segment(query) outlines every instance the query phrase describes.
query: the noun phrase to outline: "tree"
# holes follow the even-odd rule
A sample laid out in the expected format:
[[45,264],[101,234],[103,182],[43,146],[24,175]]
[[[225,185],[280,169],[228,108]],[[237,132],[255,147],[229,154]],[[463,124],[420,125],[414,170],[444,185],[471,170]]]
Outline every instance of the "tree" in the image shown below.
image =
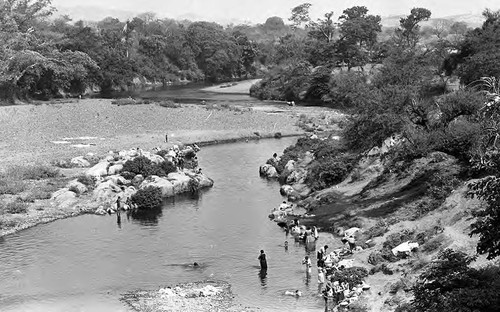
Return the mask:
[[420,27],[418,24],[423,21],[427,21],[431,17],[431,13],[428,9],[422,8],[412,8],[410,15],[400,19],[400,26],[395,31],[395,40],[398,46],[407,49],[411,49],[415,48],[419,41],[420,37]]
[[500,11],[494,12],[487,9],[482,13],[486,19],[481,28],[477,28],[467,33],[463,42],[460,47],[460,51],[450,62],[450,71],[457,68],[457,73],[460,78],[462,83],[469,84],[479,81],[481,77],[500,77],[500,15]]
[[449,311],[498,311],[500,308],[500,298],[498,295],[498,287],[500,287],[500,277],[498,268],[489,267],[480,269],[471,268],[469,265],[476,258],[468,256],[464,253],[447,249],[439,253],[438,258],[420,275],[416,284],[412,289],[414,298],[406,309],[400,309],[396,311],[407,311],[411,312],[424,311],[430,312]]
[[293,8],[291,17],[289,19],[292,23],[292,27],[296,28],[303,24],[308,24],[311,20],[309,16],[309,9],[312,5],[309,3],[304,3],[300,5]]
[[238,65],[238,56],[236,42],[223,30],[222,26],[215,23],[203,22],[195,22],[187,27],[186,38],[187,43],[194,54],[197,65],[204,73],[207,79],[214,81],[225,79],[230,79],[236,72]]
[[367,15],[368,9],[363,6],[355,6],[345,10],[339,18],[340,24],[340,32],[341,36],[338,45],[337,53],[344,64],[346,64],[349,70],[353,67],[358,66],[363,69],[363,66],[370,62],[373,62],[375,54],[375,45],[377,41],[377,35],[381,30],[381,20],[380,16]]

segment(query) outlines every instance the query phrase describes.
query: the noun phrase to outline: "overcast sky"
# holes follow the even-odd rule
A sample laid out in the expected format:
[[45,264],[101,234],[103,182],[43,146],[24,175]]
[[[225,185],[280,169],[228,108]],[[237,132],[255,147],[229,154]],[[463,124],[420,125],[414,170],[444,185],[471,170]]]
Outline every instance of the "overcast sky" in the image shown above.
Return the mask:
[[52,0],[52,4],[57,7],[90,6],[97,6],[112,9],[132,11],[137,13],[149,11],[156,12],[159,16],[176,17],[188,14],[194,16],[213,21],[224,19],[233,19],[261,23],[271,16],[279,16],[285,19],[289,17],[292,8],[302,3],[307,2],[312,3],[311,12],[312,17],[319,17],[326,12],[333,11],[337,18],[344,9],[357,5],[365,5],[372,14],[377,14],[382,16],[406,14],[414,7],[423,7],[431,10],[433,17],[439,17],[470,13],[474,14],[481,13],[486,7],[496,10],[500,9],[500,0],[356,0],[249,0],[136,0]]

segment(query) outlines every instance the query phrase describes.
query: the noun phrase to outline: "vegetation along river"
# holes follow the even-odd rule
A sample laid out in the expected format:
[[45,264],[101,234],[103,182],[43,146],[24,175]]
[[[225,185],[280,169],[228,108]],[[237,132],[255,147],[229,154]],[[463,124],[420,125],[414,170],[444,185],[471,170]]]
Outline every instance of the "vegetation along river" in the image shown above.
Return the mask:
[[[199,154],[201,166],[207,175],[215,179],[215,186],[196,197],[179,197],[166,202],[159,213],[148,216],[123,218],[120,229],[117,225],[115,216],[85,215],[38,226],[3,238],[0,242],[0,305],[2,311],[128,311],[118,300],[120,294],[137,289],[156,289],[161,286],[207,279],[225,280],[231,283],[236,302],[248,306],[259,307],[264,311],[322,311],[323,299],[317,296],[317,277],[315,273],[308,279],[301,261],[306,253],[304,246],[295,244],[291,238],[288,251],[284,250],[285,233],[268,218],[269,211],[283,200],[279,193],[279,183],[259,178],[258,169],[274,152],[279,152],[295,142],[295,138],[278,139],[204,147]],[[257,259],[260,249],[264,249],[268,257],[269,272],[266,277],[259,276],[259,263]],[[286,290],[300,289],[304,295],[298,299],[282,295]],[[203,265],[196,270],[186,265],[195,261]]]

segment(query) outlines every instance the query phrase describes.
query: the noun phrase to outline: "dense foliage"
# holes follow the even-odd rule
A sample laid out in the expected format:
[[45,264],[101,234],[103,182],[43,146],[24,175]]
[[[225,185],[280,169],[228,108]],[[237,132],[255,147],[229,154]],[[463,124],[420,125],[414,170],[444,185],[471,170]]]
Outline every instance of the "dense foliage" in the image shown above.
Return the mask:
[[152,209],[156,208],[160,206],[163,200],[162,193],[161,189],[159,187],[151,186],[146,187],[138,190],[131,198],[132,202],[137,205],[138,209]]
[[123,172],[129,172],[135,175],[141,175],[145,178],[152,175],[160,176],[160,177],[169,175],[168,174],[177,170],[176,166],[170,162],[164,161],[158,164],[152,161],[148,158],[144,156],[139,156],[131,160],[126,161],[123,166]]
[[396,311],[402,312],[425,311],[433,312],[442,311],[496,311],[500,310],[500,298],[498,295],[498,287],[500,287],[500,272],[498,267],[487,267],[479,269],[472,268],[468,265],[475,259],[461,252],[447,249],[439,254],[437,260],[430,265],[420,276],[416,284],[412,289],[414,297],[411,303],[398,308]]
[[[247,36],[253,31],[235,27],[225,28],[215,23],[201,22],[180,22],[169,19],[159,19],[152,13],[144,13],[124,22],[110,16],[97,23],[79,21],[73,22],[70,17],[65,16],[49,19],[55,10],[49,0],[14,0],[0,2],[0,39],[3,43],[0,49],[0,99],[11,101],[16,99],[39,98],[45,99],[67,95],[79,95],[94,89],[105,91],[127,88],[134,85],[149,83],[167,83],[185,79],[218,81],[253,76],[257,71],[259,57],[264,63],[266,57],[259,54],[259,44]],[[278,35],[287,33],[287,26],[273,26],[272,21],[256,29],[261,32],[257,37],[273,39]],[[260,44],[266,49],[266,42]]]

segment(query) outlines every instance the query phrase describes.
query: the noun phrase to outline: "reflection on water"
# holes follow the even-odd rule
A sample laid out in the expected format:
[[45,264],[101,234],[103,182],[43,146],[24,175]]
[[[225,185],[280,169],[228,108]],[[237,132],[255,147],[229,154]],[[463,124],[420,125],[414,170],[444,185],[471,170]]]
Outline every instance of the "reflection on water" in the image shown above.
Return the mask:
[[162,214],[162,208],[160,207],[155,207],[157,208],[145,209],[138,209],[127,211],[127,215],[129,213],[133,220],[134,220],[138,221],[140,225],[147,226],[157,226],[160,218],[161,218]]
[[261,284],[261,286],[265,288],[267,284],[267,269],[260,269],[259,272],[259,276]]

